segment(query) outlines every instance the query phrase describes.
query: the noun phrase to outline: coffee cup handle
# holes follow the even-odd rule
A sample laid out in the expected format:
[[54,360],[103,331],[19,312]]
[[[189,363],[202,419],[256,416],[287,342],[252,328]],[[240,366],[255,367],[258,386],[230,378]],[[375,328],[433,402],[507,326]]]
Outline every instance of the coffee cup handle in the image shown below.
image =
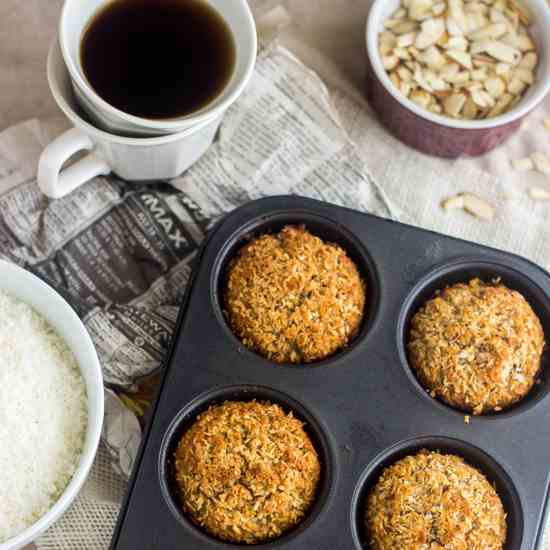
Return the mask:
[[[100,156],[93,152],[94,144],[88,136],[75,127],[64,133],[49,144],[42,153],[39,161],[37,179],[39,187],[46,196],[56,199],[63,197],[84,183],[99,175],[106,175],[111,172],[111,168]],[[78,151],[91,151],[89,154],[65,168],[62,168],[65,162]]]

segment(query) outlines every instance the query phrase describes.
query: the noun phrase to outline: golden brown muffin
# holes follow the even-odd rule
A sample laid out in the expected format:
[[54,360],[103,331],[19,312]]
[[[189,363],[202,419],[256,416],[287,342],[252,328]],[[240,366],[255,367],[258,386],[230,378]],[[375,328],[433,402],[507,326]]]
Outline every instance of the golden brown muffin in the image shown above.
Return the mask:
[[502,503],[494,488],[481,473],[456,456],[423,450],[413,456],[408,456],[384,470],[379,480],[367,499],[366,524],[370,550],[434,550],[438,549],[455,550],[502,550],[506,537],[506,517]]
[[540,366],[544,343],[544,334],[539,319],[521,294],[509,289],[498,281],[487,283],[474,279],[467,283],[459,283],[447,288],[430,300],[416,313],[411,322],[408,349],[410,362],[420,380],[433,397],[439,397],[447,403],[462,410],[478,414],[490,411],[499,411],[522,399],[534,385]]
[[326,358],[346,345],[358,332],[364,313],[366,288],[354,263],[340,246],[325,242],[309,233],[304,227],[286,226],[280,233],[263,235],[244,246],[230,263],[225,294],[225,310],[229,324],[234,332],[247,347],[278,363],[306,363]]
[[263,402],[229,402],[211,407],[199,417],[179,442],[175,455],[175,475],[183,509],[195,523],[216,538],[237,543],[256,544],[279,537],[300,522],[314,501],[321,468],[317,453],[304,429],[303,424],[290,413],[286,414],[279,405]]

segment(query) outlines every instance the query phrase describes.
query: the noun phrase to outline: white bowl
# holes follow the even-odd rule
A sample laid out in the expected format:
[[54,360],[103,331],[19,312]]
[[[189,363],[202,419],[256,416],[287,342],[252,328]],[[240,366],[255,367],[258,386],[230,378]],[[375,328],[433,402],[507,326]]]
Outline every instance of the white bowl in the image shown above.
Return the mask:
[[76,358],[86,385],[87,398],[88,423],[83,451],[77,468],[69,484],[52,508],[36,522],[18,535],[0,544],[0,550],[16,550],[30,543],[60,518],[77,496],[87,477],[95,457],[101,434],[104,412],[103,378],[99,361],[94,346],[86,329],[74,311],[58,293],[36,276],[12,263],[0,260],[0,289],[30,305],[46,319],[66,342]]

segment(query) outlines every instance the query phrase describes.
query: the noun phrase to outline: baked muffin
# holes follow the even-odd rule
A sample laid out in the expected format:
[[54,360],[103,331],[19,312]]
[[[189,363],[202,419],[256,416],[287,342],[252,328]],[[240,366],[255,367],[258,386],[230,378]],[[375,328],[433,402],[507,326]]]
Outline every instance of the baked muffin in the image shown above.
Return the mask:
[[326,358],[345,346],[358,332],[364,313],[366,288],[355,264],[339,245],[324,242],[301,226],[287,226],[277,234],[267,234],[254,239],[240,250],[229,266],[225,294],[225,311],[230,327],[246,346],[277,363],[306,363]]
[[494,488],[481,473],[456,456],[423,450],[413,456],[408,456],[384,470],[379,480],[367,499],[366,526],[370,550],[433,550],[437,549],[458,550],[502,550],[506,537],[506,517],[502,503]]
[[180,440],[175,455],[175,477],[183,509],[193,522],[216,538],[235,543],[254,544],[265,542],[280,536],[298,524],[304,517],[315,499],[321,468],[317,453],[301,422],[275,404],[252,401],[248,402],[229,402],[211,407],[199,417]]
[[541,323],[531,307],[520,293],[509,289],[498,281],[486,283],[474,278],[468,283],[461,283],[448,287],[426,303],[414,316],[411,322],[408,349],[410,362],[421,382],[432,395],[459,409],[476,414],[501,410],[521,400],[532,388],[541,364],[541,357],[544,346],[544,335]]

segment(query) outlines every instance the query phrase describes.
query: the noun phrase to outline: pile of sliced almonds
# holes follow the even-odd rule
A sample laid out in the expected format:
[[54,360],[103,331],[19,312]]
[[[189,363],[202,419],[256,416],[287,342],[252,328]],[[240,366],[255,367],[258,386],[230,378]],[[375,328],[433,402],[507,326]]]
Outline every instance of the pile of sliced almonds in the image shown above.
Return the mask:
[[385,29],[379,34],[379,49],[383,65],[394,85],[414,103],[432,112],[458,119],[482,119],[497,116],[513,108],[534,81],[538,58],[535,44],[528,31],[533,16],[521,0],[401,0],[401,6],[384,24]]

